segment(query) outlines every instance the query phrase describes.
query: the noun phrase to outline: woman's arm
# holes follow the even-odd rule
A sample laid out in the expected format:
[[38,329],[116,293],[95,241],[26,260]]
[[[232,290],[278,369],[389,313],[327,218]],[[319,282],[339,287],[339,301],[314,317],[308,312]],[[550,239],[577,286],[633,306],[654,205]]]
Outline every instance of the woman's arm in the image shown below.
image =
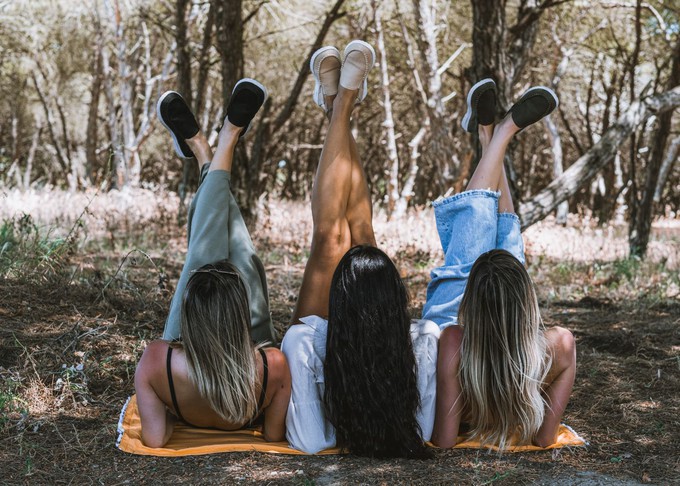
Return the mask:
[[458,374],[460,359],[460,355],[463,332],[459,326],[455,325],[445,328],[442,332],[439,339],[439,348],[437,364],[437,390],[436,407],[434,427],[431,441],[438,447],[447,448],[453,447],[456,443],[463,410],[462,409],[461,389]]
[[322,325],[320,317],[309,318],[310,324],[304,323],[300,325],[291,326],[286,333],[281,345],[281,350],[285,355],[289,365],[291,376],[295,377],[292,383],[290,402],[286,417],[286,437],[292,447],[310,454],[314,454],[326,448],[335,446],[335,431],[332,425],[326,420],[323,402],[323,360],[314,346],[315,331],[311,322],[315,322],[316,327]]
[[268,393],[274,393],[269,404],[265,409],[265,417],[263,429],[263,434],[266,441],[280,441],[285,440],[286,424],[286,415],[289,403],[291,391],[291,376],[286,358],[282,352],[275,348],[271,348],[266,351],[268,363],[269,378],[268,379]]
[[152,385],[153,369],[153,364],[157,359],[161,346],[152,342],[145,350],[138,364],[135,376],[135,387],[137,398],[137,402],[142,428],[142,440],[145,445],[156,448],[163,447],[167,442],[172,434],[176,418],[168,412],[166,407],[156,393]]
[[548,342],[548,351],[552,357],[552,365],[547,377],[543,392],[546,403],[546,410],[543,422],[533,441],[536,446],[547,447],[555,442],[560,422],[572,391],[575,376],[576,364],[576,354],[574,338],[571,332],[561,327],[555,327],[545,331],[545,336]]

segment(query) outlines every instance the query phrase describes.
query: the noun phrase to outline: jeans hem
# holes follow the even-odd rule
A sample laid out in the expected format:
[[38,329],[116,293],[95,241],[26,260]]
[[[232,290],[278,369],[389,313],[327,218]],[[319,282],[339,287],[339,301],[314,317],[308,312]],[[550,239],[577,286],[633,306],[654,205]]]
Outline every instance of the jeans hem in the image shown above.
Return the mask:
[[471,198],[490,198],[498,200],[500,196],[500,192],[490,190],[482,189],[473,189],[475,190],[466,191],[444,198],[436,200],[432,203],[434,208],[440,207],[455,202],[459,200]]
[[510,219],[519,223],[520,222],[520,218],[519,217],[516,213],[502,212],[498,214],[497,218],[505,218]]

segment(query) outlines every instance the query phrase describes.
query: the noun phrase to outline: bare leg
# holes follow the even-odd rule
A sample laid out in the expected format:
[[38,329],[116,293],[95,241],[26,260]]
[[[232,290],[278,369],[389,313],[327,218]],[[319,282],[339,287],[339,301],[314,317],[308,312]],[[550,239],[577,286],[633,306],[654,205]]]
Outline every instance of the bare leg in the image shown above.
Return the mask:
[[[513,122],[511,117],[507,116],[494,130],[492,126],[479,126],[480,140],[483,149],[482,156],[467,186],[467,190],[482,189],[498,190],[503,172],[503,161],[507,147],[512,137],[519,129]],[[493,131],[493,134],[489,140],[489,131]]]
[[512,196],[509,185],[504,165],[503,164],[501,177],[498,188],[500,192],[499,204],[498,209],[499,213],[515,213],[514,205],[512,200]]
[[[505,168],[501,161],[501,171],[500,178],[497,187],[501,194],[499,200],[499,213],[515,213],[514,207]],[[494,125],[486,125],[488,126],[479,125],[479,138],[482,149],[483,156],[487,151],[492,138],[494,134]]]
[[350,146],[352,158],[352,182],[346,215],[350,229],[352,246],[361,245],[367,245],[376,246],[376,242],[372,222],[372,207],[369,190],[364,169],[361,164],[355,138],[350,134]]
[[207,163],[211,162],[213,158],[213,153],[204,134],[199,131],[195,136],[190,139],[185,140],[194,154],[199,166],[199,171]]
[[209,171],[220,170],[231,172],[233,161],[234,150],[238,141],[238,138],[242,128],[235,126],[225,119],[224,124],[219,134],[218,143]]
[[201,183],[189,209],[188,220],[188,230],[189,242],[186,260],[172,302],[164,334],[164,339],[174,339],[179,337],[180,321],[183,292],[193,270],[207,264],[227,259],[237,267],[249,289],[249,300],[253,339],[258,342],[275,342],[275,333],[271,319],[264,268],[257,254],[238,206],[231,192],[230,175],[233,159],[233,153],[241,128],[236,127],[229,122],[225,122],[214,157],[204,137],[200,134],[187,141],[201,165],[205,164],[212,158],[208,173]]
[[327,316],[331,280],[337,264],[351,246],[352,239],[347,214],[352,186],[352,178],[353,168],[351,146],[350,117],[357,91],[350,91],[340,87],[333,104],[330,124],[315,177],[312,197],[313,233],[311,251],[306,267],[292,323],[298,323],[300,317],[311,315]]
[[[361,245],[365,244],[375,246],[376,244],[372,223],[372,206],[367,182],[365,172],[361,164],[358,149],[354,137],[350,132],[350,146],[352,166],[351,186],[346,215],[350,229],[351,239],[351,246]],[[331,107],[327,114],[330,121],[333,111],[333,103],[336,96],[325,96],[325,105]]]

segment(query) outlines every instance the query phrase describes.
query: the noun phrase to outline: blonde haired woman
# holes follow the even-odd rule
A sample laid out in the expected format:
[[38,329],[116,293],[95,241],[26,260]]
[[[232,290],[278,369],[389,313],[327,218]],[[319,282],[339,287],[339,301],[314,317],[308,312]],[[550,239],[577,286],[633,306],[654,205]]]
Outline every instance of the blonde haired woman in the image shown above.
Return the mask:
[[536,294],[525,268],[519,220],[515,213],[503,164],[505,152],[510,141],[517,132],[546,116],[557,106],[557,98],[551,90],[541,87],[529,89],[511,109],[499,125],[494,128],[495,100],[495,83],[488,78],[474,85],[468,96],[468,111],[463,121],[463,128],[470,132],[478,129],[483,154],[465,192],[434,203],[437,226],[445,256],[445,265],[433,270],[422,318],[433,320],[442,328],[437,369],[437,400],[432,442],[441,447],[454,447],[462,423],[466,424],[473,439],[505,449],[511,439],[544,447],[553,443],[574,382],[576,360],[574,340],[570,332],[559,327],[543,330]]
[[246,227],[230,189],[230,174],[235,146],[266,99],[266,89],[256,81],[244,78],[235,85],[214,156],[189,107],[178,93],[169,90],[160,98],[157,109],[159,119],[170,132],[178,155],[184,158],[195,157],[201,166],[201,183],[189,211],[187,257],[174,295],[162,340],[152,342],[146,348],[136,370],[135,386],[142,427],[142,440],[149,447],[163,447],[167,442],[178,419],[190,425],[228,430],[238,429],[263,419],[263,436],[270,441],[284,440],[285,434],[285,419],[290,393],[290,373],[284,356],[277,348],[265,348],[252,342],[274,342],[274,334],[269,310],[266,281],[262,264],[256,254]]

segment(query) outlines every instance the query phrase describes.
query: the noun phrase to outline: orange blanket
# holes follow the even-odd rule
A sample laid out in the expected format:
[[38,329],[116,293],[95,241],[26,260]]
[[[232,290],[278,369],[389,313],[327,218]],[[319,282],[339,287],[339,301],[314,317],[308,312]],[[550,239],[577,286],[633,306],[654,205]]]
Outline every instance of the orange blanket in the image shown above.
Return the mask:
[[[176,424],[169,442],[162,448],[151,448],[144,445],[141,440],[141,425],[135,396],[131,396],[122,409],[118,426],[117,446],[121,451],[142,455],[165,456],[175,456],[198,455],[223,452],[234,452],[255,451],[299,455],[304,453],[290,447],[287,442],[266,442],[258,429],[245,429],[237,431],[224,431],[213,429],[201,429],[188,426],[180,423]],[[561,424],[557,442],[544,449],[550,449],[568,446],[584,446],[588,443],[569,427]],[[454,448],[481,448],[479,443],[466,441],[464,437],[459,437],[459,442]],[[535,446],[512,446],[507,450],[511,452],[545,450]],[[319,455],[340,454],[338,447],[321,451]]]

